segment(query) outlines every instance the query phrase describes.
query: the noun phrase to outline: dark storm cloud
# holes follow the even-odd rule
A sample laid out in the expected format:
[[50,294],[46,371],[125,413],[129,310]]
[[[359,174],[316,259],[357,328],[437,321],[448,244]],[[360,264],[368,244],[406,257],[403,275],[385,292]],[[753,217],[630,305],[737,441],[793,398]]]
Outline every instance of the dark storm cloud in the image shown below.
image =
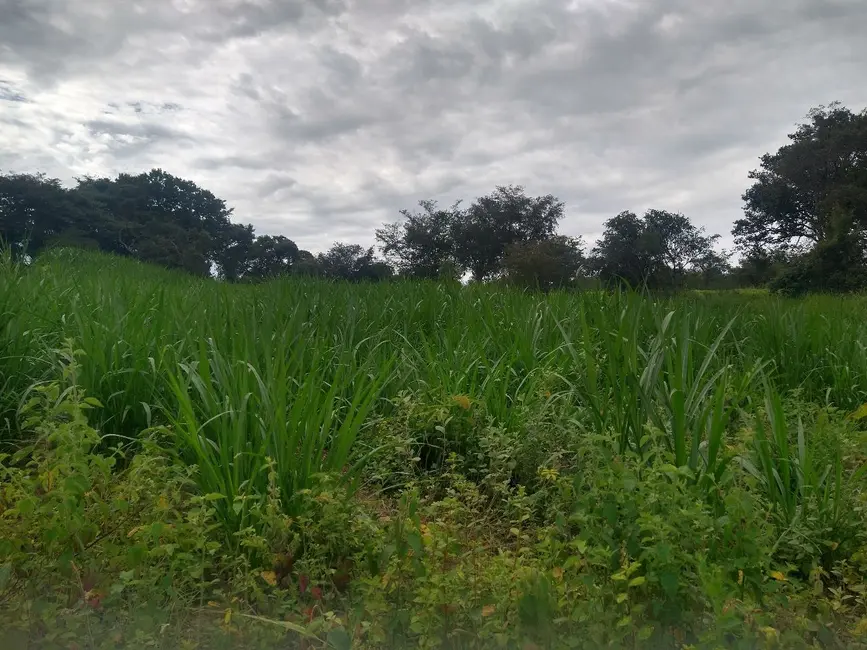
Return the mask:
[[0,100],[5,108],[1,150],[30,167],[54,161],[45,172],[63,177],[161,166],[204,185],[236,207],[235,218],[252,221],[260,231],[287,235],[315,251],[341,237],[371,244],[374,228],[423,198],[470,200],[502,183],[523,184],[530,193],[554,193],[568,203],[562,230],[570,234],[598,235],[603,220],[625,209],[666,208],[683,211],[711,230],[727,234],[740,209],[740,196],[759,155],[778,146],[811,106],[840,99],[857,109],[867,104],[867,68],[864,64],[863,34],[867,32],[867,2],[860,0],[737,0],[699,3],[691,0],[513,0],[149,0],[145,2],[42,0],[0,0]]

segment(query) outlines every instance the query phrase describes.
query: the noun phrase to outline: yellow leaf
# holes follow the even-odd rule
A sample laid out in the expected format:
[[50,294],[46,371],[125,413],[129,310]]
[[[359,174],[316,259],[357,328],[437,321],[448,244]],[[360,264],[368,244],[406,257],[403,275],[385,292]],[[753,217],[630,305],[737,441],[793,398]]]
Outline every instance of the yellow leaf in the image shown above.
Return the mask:
[[231,622],[232,615],[232,611],[230,607],[224,611],[226,612],[225,613],[223,619],[223,624],[228,626]]
[[158,507],[161,509],[167,509],[168,507],[168,501],[165,495],[160,495],[159,499],[158,500]]
[[867,418],[867,402],[861,406],[857,410],[850,414],[850,419],[858,420]]
[[130,538],[134,536],[142,527],[141,526],[137,526],[133,528],[128,532],[127,537]]
[[219,606],[219,603],[215,601],[208,601],[208,603],[207,603],[209,607],[215,607]]
[[771,571],[769,575],[774,579],[778,581],[783,582],[787,581],[786,575],[779,571]]
[[455,403],[461,408],[465,410],[469,410],[471,406],[471,402],[469,397],[465,395],[454,395],[452,398]]
[[760,631],[764,633],[769,641],[777,639],[779,636],[778,630],[770,626],[760,627]]
[[738,577],[737,584],[739,585],[743,585],[744,575],[744,574],[743,570],[739,569],[738,572]]
[[857,637],[867,637],[867,617],[861,619],[858,623],[853,629],[853,635]]
[[482,609],[481,613],[483,617],[488,617],[495,613],[495,606],[493,605],[485,605]]
[[618,604],[622,603],[628,598],[628,594],[624,593],[617,594],[616,601]]
[[562,579],[563,575],[563,569],[560,567],[556,567],[552,570],[552,574],[555,579],[560,580]]
[[262,571],[260,575],[265,582],[272,586],[275,586],[277,582],[277,578],[274,571]]

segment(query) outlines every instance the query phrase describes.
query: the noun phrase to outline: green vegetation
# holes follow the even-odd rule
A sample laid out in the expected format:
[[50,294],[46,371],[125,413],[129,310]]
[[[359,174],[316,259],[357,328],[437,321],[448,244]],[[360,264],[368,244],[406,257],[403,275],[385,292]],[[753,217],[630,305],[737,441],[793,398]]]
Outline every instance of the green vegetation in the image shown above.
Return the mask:
[[99,253],[57,248],[25,266],[7,256],[0,271],[0,648],[427,647],[867,647],[867,298],[817,296],[796,300],[759,293],[690,293],[664,299],[619,291],[532,294],[493,285],[416,281],[354,284],[292,277],[255,285],[222,283]]

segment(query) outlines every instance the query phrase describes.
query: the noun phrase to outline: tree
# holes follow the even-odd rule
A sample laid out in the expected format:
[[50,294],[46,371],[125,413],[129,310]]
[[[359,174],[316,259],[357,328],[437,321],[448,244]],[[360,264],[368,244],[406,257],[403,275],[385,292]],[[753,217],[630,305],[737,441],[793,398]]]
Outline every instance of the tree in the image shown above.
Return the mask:
[[744,287],[760,287],[768,285],[772,280],[783,272],[791,263],[790,255],[783,251],[778,250],[773,252],[759,249],[754,249],[747,252],[741,259],[739,263],[731,272],[737,286]]
[[632,212],[624,211],[605,222],[603,236],[592,251],[591,267],[604,283],[624,283],[632,287],[644,286],[654,271],[653,262],[645,242],[645,225],[642,219]]
[[681,214],[651,209],[646,212],[644,217],[645,233],[643,241],[654,268],[656,284],[661,287],[664,283],[662,273],[668,274],[670,285],[675,288],[681,287],[687,270],[694,268],[699,261],[714,262],[712,244],[719,239],[719,235],[705,236],[704,230],[693,225],[688,218]]
[[499,186],[492,194],[478,198],[454,223],[451,236],[456,260],[462,267],[470,269],[474,280],[481,281],[491,279],[502,272],[504,259],[508,247],[514,244],[545,240],[553,236],[557,225],[563,215],[564,204],[552,195],[528,197],[521,186]]
[[376,231],[376,238],[380,245],[380,251],[394,266],[400,274],[408,277],[433,279],[445,276],[453,277],[459,275],[459,271],[455,256],[455,245],[452,235],[455,226],[460,220],[463,214],[457,202],[450,209],[440,209],[435,201],[426,200],[418,202],[423,211],[414,213],[407,210],[401,210],[404,221],[385,225]]
[[728,251],[719,252],[709,249],[693,260],[692,273],[693,278],[698,281],[698,286],[704,289],[723,288],[725,279],[729,280],[727,285],[731,287],[731,266],[729,262],[731,255]]
[[806,250],[827,239],[832,228],[831,219],[834,211],[850,213],[853,226],[867,226],[867,109],[856,115],[838,103],[816,108],[807,115],[809,121],[801,125],[788,137],[790,142],[775,153],[762,155],[760,169],[752,171],[749,176],[755,183],[743,194],[745,217],[736,222],[733,232],[736,242],[743,251],[762,250],[790,250],[806,244]]
[[580,238],[574,238],[563,236],[554,236],[541,241],[521,242],[510,245],[504,259],[504,266],[507,279],[518,286],[546,291],[567,286],[575,279],[584,262],[583,251],[583,243]]
[[392,268],[383,262],[375,260],[372,246],[366,249],[356,244],[335,243],[328,251],[317,256],[317,261],[321,274],[328,278],[352,281],[371,280],[375,281],[389,278],[393,273]]
[[624,212],[606,221],[603,236],[593,251],[591,266],[605,283],[624,283],[632,287],[645,286],[651,288],[682,288],[688,272],[693,272],[705,265],[719,262],[719,254],[715,254],[712,247],[719,235],[706,236],[704,230],[693,225],[688,218],[681,214],[651,209],[646,212],[643,218],[631,212]]
[[47,245],[65,238],[82,242],[90,237],[104,217],[98,206],[62,187],[58,179],[51,179],[42,174],[10,174],[0,176],[0,236],[16,255],[33,255]]
[[293,268],[293,274],[312,277],[318,276],[322,274],[322,270],[319,264],[317,257],[309,251],[301,249],[298,253],[298,258]]
[[202,275],[208,275],[226,244],[220,240],[229,231],[231,210],[226,207],[225,202],[192,182],[171,175],[158,168],[145,174],[133,175],[121,174],[114,180],[103,178],[89,178],[79,179],[76,191],[101,207],[110,217],[98,234],[102,248],[166,266],[180,268]]
[[831,213],[825,237],[806,253],[794,257],[791,264],[770,283],[771,290],[789,295],[800,295],[810,292],[855,292],[867,287],[867,230],[859,224],[853,224],[851,212],[839,209]]
[[253,225],[228,223],[221,231],[217,239],[217,248],[215,252],[215,262],[220,278],[229,281],[237,281],[249,274],[251,253],[255,238]]
[[299,249],[293,241],[281,235],[273,236],[264,235],[255,238],[250,248],[247,264],[248,270],[247,277],[255,279],[265,279],[289,273],[299,258]]

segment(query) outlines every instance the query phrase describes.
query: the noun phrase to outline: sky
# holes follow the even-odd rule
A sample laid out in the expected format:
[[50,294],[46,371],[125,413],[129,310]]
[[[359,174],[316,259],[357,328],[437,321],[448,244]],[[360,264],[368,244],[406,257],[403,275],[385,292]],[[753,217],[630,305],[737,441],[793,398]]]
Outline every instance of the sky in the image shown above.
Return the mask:
[[234,208],[234,220],[255,225],[258,234],[283,234],[316,253],[339,241],[373,245],[374,229],[425,199],[469,202],[503,184],[523,185],[531,195],[555,194],[567,204],[560,232],[594,241],[608,218],[624,210],[663,209],[682,212],[729,245],[732,222],[741,216],[741,196],[762,153],[776,150],[812,107],[838,100],[855,111],[867,105],[867,0],[115,0],[0,0],[0,172],[43,172],[71,185],[76,177],[137,173],[158,167],[212,191]]

